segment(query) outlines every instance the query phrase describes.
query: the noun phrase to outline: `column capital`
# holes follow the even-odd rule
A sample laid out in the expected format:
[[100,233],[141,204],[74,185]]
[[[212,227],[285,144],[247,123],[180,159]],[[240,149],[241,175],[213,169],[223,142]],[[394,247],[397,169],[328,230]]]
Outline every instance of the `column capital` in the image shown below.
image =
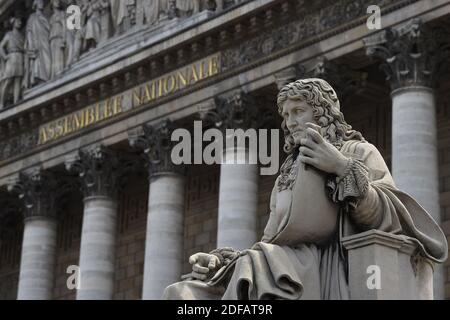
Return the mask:
[[257,128],[261,122],[261,118],[256,106],[255,100],[253,96],[241,90],[237,90],[229,94],[216,97],[209,110],[202,110],[200,113],[200,120],[215,124],[214,125],[223,131],[227,129],[240,129]]
[[8,186],[8,191],[18,196],[24,206],[23,214],[25,218],[38,217],[46,217],[55,218],[57,214],[57,202],[60,193],[61,182],[53,172],[45,171],[40,168],[35,168],[29,171],[19,173],[18,177],[11,181]]
[[169,120],[165,120],[155,124],[146,123],[146,124],[136,130],[129,132],[129,142],[131,147],[142,150],[144,154],[150,177],[160,174],[175,173],[180,174],[184,174],[184,166],[180,165],[176,165],[172,162],[171,155],[172,148],[174,147],[175,143],[171,141],[171,135],[175,128],[174,124]]
[[449,46],[445,44],[445,38],[448,38],[448,32],[440,28],[431,28],[423,23],[418,19],[412,19],[400,27],[387,29],[368,37],[363,40],[366,47],[366,55],[381,59],[382,63],[380,67],[386,75],[391,87],[392,91],[403,87],[414,86],[422,86],[434,88],[438,79],[440,74],[445,70],[445,65],[448,59],[448,50]]
[[356,92],[361,91],[366,87],[368,74],[366,73],[353,70],[350,67],[341,65],[329,60],[325,57],[320,57],[312,70],[307,74],[313,77],[320,78],[326,80],[335,90],[337,92],[341,102],[345,101],[348,97]]
[[104,196],[109,197],[115,197],[118,190],[119,183],[123,173],[127,166],[121,162],[117,153],[103,145],[99,145],[91,148],[79,150],[76,155],[65,162],[66,168],[69,172],[75,174],[79,177],[81,184],[81,189],[86,197]]

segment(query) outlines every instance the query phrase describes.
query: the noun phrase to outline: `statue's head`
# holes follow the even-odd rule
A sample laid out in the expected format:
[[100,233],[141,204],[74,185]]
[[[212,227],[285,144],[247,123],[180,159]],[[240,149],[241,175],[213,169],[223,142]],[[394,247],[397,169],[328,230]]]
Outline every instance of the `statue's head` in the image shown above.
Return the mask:
[[311,122],[321,126],[321,133],[327,141],[340,148],[345,141],[350,140],[364,140],[360,132],[353,130],[351,126],[347,124],[341,111],[339,100],[335,91],[325,80],[316,78],[298,80],[288,84],[281,89],[277,99],[278,110],[283,119],[282,125],[285,135],[285,142],[284,151],[291,154],[300,144],[301,139],[306,136],[306,123]]
[[52,0],[52,7],[55,9],[60,9],[62,6],[61,0]]
[[22,26],[22,22],[20,18],[13,17],[10,19],[10,23],[12,27],[16,29],[20,29]]
[[32,10],[43,10],[45,6],[44,0],[34,0],[32,8],[34,9]]

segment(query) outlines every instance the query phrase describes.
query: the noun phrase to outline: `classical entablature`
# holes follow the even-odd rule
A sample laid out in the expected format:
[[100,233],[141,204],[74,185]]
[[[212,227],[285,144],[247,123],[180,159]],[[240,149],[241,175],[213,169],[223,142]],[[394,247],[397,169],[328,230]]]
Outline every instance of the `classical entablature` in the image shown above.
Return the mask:
[[[83,146],[101,142],[107,145],[126,140],[127,132],[143,123],[167,117],[177,120],[198,112],[199,105],[206,104],[217,96],[238,89],[252,91],[277,82],[274,75],[297,64],[310,71],[317,67],[317,58],[325,57],[330,60],[365,47],[362,39],[374,31],[366,27],[368,0],[354,1],[291,1],[256,0],[252,1],[225,1],[223,9],[200,7],[185,15],[175,10],[153,25],[132,26],[128,31],[111,32],[110,36],[91,44],[70,66],[66,66],[51,79],[28,86],[19,102],[0,111],[0,164],[2,168],[0,184],[4,183],[20,169],[42,163],[49,167],[62,163],[65,156]],[[416,16],[416,7],[424,8],[420,18],[425,22],[445,14],[446,1],[385,0],[380,2],[383,18],[383,28],[401,24]],[[0,7],[2,18],[12,14],[7,7]],[[402,15],[395,14],[401,8]],[[27,7],[30,15],[32,7]]]

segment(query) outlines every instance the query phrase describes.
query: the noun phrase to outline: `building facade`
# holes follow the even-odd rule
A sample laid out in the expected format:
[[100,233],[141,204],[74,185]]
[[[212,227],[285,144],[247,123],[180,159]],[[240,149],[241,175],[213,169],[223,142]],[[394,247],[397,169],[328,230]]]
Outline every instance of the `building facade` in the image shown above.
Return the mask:
[[[277,175],[260,176],[257,166],[244,165],[227,168],[223,165],[194,164],[178,166],[171,162],[171,133],[178,127],[194,132],[194,121],[202,120],[205,127],[241,129],[280,129],[281,120],[276,107],[276,95],[283,85],[303,77],[325,78],[337,91],[346,120],[380,150],[390,168],[398,187],[410,194],[440,223],[448,239],[450,234],[450,81],[448,70],[450,39],[450,0],[349,0],[327,1],[258,0],[248,1],[229,0],[165,1],[128,0],[54,1],[2,0],[0,4],[0,80],[1,109],[0,117],[0,299],[159,299],[164,287],[190,272],[189,255],[198,252],[208,252],[219,246],[249,247],[260,238],[268,217],[270,194]],[[435,298],[450,298],[450,266],[447,262],[435,268]],[[70,266],[79,266],[83,281],[78,291],[69,286],[74,270]],[[372,4],[380,9],[380,29],[370,22]]]

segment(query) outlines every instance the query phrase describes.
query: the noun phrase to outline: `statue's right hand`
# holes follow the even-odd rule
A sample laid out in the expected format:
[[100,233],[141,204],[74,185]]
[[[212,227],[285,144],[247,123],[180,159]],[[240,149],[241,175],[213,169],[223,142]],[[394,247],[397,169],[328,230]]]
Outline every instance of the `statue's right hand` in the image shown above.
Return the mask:
[[216,256],[212,254],[202,253],[198,253],[193,255],[189,258],[189,262],[192,266],[192,270],[193,270],[191,275],[196,279],[204,281],[213,276],[217,271],[221,265],[220,259]]

